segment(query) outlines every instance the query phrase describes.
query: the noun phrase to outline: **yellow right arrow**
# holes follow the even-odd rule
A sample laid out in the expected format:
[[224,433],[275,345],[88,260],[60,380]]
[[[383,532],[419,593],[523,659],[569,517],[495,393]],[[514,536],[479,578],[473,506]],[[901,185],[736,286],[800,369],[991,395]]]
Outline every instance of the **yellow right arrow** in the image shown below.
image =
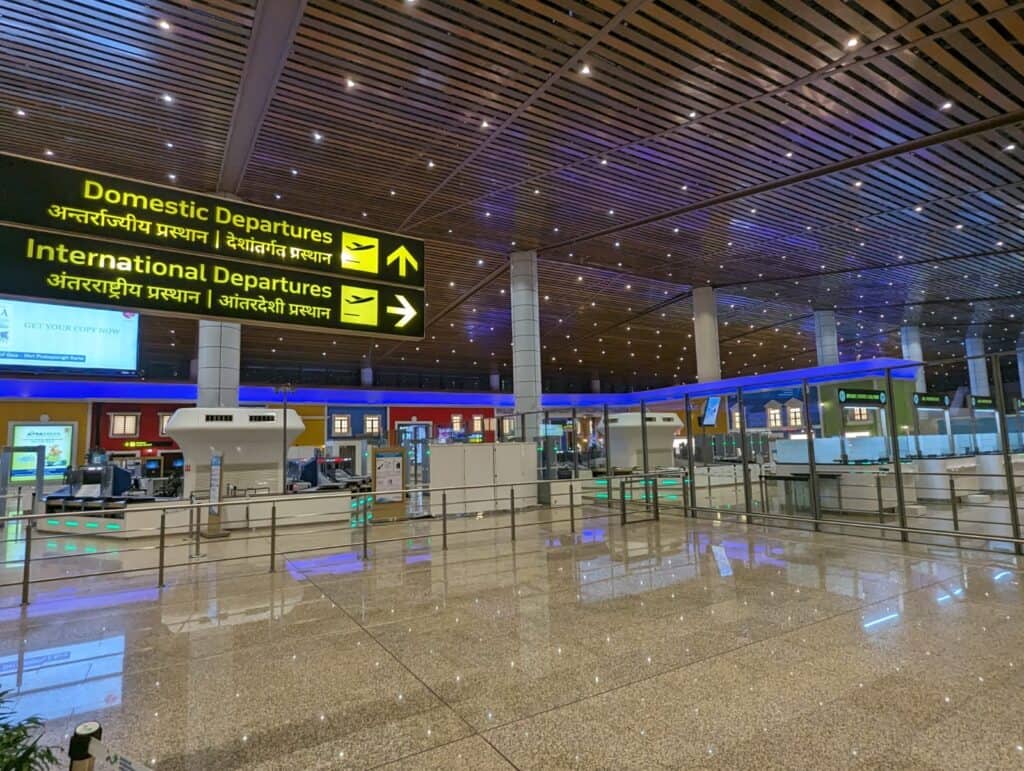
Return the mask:
[[419,270],[418,261],[404,245],[400,245],[397,249],[392,252],[386,259],[386,265],[390,266],[396,259],[399,263],[399,276],[405,278],[407,265],[414,270]]

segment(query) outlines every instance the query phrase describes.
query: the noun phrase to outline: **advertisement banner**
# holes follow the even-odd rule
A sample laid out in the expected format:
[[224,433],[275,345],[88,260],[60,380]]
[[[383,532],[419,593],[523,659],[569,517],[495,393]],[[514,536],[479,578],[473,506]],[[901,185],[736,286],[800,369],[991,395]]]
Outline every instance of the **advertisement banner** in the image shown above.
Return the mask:
[[69,370],[134,374],[137,370],[139,319],[136,312],[97,309],[0,299],[0,368],[28,370]]
[[[60,481],[73,460],[75,424],[61,423],[20,423],[12,425],[10,443],[14,446],[33,446],[42,445],[44,449],[44,481]],[[14,453],[12,459],[10,483],[15,484],[23,484],[36,481],[36,457],[34,453]]]

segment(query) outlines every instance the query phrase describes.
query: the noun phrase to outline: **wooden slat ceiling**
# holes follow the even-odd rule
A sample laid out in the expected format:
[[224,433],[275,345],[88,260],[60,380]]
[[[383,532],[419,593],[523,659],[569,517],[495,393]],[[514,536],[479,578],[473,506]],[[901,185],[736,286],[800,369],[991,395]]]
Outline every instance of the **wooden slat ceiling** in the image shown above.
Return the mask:
[[[880,0],[868,3],[765,0],[737,3],[672,0],[374,0],[308,0],[239,188],[243,199],[417,236],[427,240],[428,330],[419,344],[246,327],[242,360],[251,367],[353,368],[368,356],[377,367],[423,371],[511,371],[507,252],[539,248],[544,371],[588,380],[595,371],[607,382],[661,384],[694,379],[691,289],[717,286],[725,374],[813,364],[813,309],[832,308],[838,314],[843,358],[899,354],[898,325],[923,324],[926,356],[955,356],[967,331],[983,334],[992,350],[1013,347],[1024,319],[1021,219],[1024,199],[1024,4],[1005,0]],[[77,2],[73,0],[1,0],[0,10],[0,149],[118,173],[204,191],[216,188],[255,17],[263,0]],[[185,374],[195,343],[195,324],[151,318],[144,325],[145,358]]]

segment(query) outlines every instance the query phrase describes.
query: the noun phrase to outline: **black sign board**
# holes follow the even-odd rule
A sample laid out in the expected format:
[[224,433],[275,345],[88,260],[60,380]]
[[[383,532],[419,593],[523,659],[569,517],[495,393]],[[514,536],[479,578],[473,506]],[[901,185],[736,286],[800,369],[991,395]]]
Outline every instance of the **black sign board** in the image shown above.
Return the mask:
[[326,330],[419,338],[423,336],[423,292],[417,289],[349,280],[345,275],[328,276],[320,272],[146,248],[57,233],[47,233],[0,225],[0,263],[5,277],[0,292],[18,296],[151,311],[270,324],[284,324]]
[[840,403],[845,405],[868,406],[884,406],[887,401],[887,396],[885,391],[881,390],[847,389],[841,387],[838,392],[838,398]]
[[978,396],[971,395],[971,405],[972,409],[984,409],[988,410],[995,409],[995,404],[994,399],[990,397]]
[[919,407],[928,407],[945,408],[949,406],[950,402],[950,397],[946,394],[922,392],[915,392],[913,395],[913,403]]
[[0,221],[183,251],[197,252],[244,260],[271,268],[302,268],[326,273],[336,278],[375,283],[379,282],[419,288],[424,286],[424,245],[420,240],[317,219],[164,186],[149,184],[9,155],[0,155]]

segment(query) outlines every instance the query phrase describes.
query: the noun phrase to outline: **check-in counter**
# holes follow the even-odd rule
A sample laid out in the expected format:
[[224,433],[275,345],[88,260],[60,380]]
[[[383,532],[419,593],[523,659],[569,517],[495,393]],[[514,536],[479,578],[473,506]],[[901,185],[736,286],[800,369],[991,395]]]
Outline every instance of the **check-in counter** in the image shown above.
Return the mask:
[[[180,533],[189,531],[191,517],[199,516],[201,527],[205,527],[208,502],[197,502],[191,509],[187,502],[176,500],[163,502],[120,505],[116,508],[105,508],[101,512],[83,507],[77,511],[52,512],[37,521],[37,529],[42,532],[65,533],[88,536],[122,538],[155,537],[159,533],[161,514],[166,515],[166,529],[168,533]],[[228,530],[250,527],[269,527],[272,509],[276,505],[277,526],[282,527],[323,522],[344,522],[350,519],[354,502],[351,493],[341,492],[328,494],[300,494],[274,498],[224,499],[220,502],[221,526]]]

